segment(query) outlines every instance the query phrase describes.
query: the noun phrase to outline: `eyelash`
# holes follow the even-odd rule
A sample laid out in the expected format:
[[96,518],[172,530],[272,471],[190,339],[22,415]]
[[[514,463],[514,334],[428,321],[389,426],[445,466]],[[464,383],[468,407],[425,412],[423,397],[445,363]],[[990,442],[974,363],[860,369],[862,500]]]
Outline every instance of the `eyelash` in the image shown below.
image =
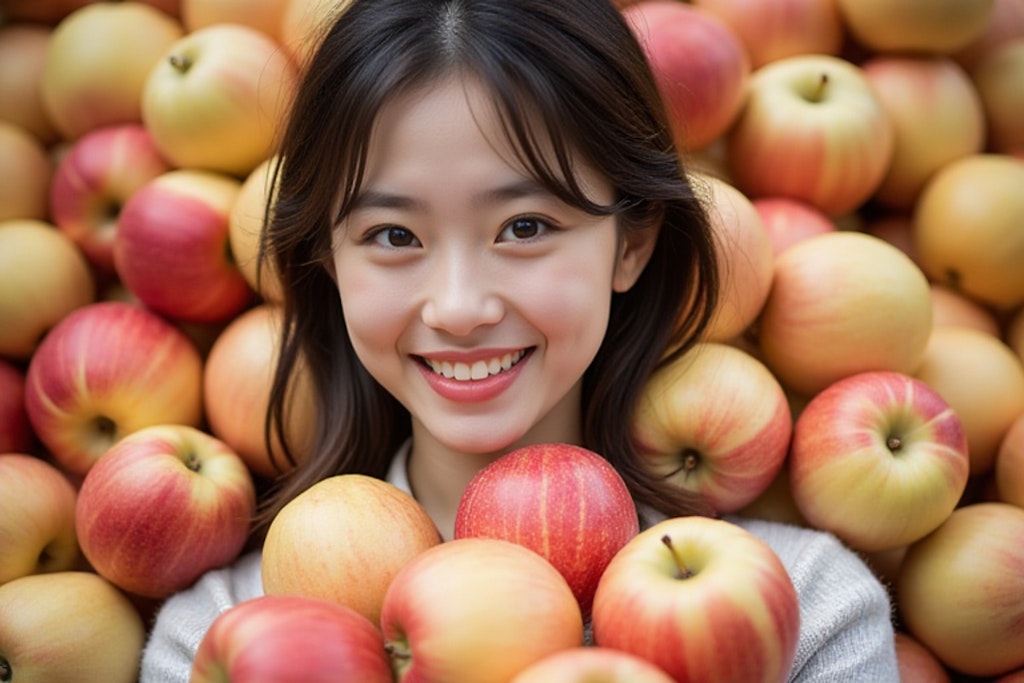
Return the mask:
[[[503,225],[498,237],[498,241],[529,242],[542,238],[548,231],[558,231],[558,227],[548,220],[534,215],[521,215],[512,218]],[[364,238],[365,243],[376,243],[386,248],[399,249],[414,246],[422,246],[418,239],[413,232],[399,225],[382,225],[370,231]],[[514,230],[516,225],[524,222],[528,222],[539,228],[538,233],[524,238],[500,239],[506,232]],[[397,232],[407,233],[413,244],[392,244],[390,239]]]

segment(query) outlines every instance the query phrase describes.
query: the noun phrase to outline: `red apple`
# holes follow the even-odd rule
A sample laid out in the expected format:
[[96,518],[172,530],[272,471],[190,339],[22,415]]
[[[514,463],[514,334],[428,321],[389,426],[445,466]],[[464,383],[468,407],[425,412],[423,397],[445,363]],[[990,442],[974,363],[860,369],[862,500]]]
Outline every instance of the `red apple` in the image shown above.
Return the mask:
[[910,546],[901,565],[897,586],[897,603],[901,617],[909,632],[949,667],[964,675],[994,677],[1024,667],[1024,602],[1020,598],[1024,590],[1024,509],[1005,503],[987,502],[963,506],[954,511],[936,531]]
[[692,0],[692,4],[705,9],[726,23],[737,34],[750,58],[752,67],[757,68],[771,61],[801,54],[819,54],[838,55],[843,45],[844,27],[835,0]]
[[362,683],[391,683],[393,679],[381,634],[377,626],[356,611],[331,602],[294,596],[260,596],[236,604],[218,616],[203,637],[193,661],[190,683],[328,683],[355,681]]
[[978,62],[970,72],[970,76],[981,100],[987,124],[988,148],[992,151],[1009,154],[1024,151],[1024,118],[1019,114],[1024,108],[1024,35],[995,47]]
[[845,24],[852,37],[867,49],[877,53],[921,53],[943,55],[951,54],[965,47],[982,34],[994,4],[993,0],[848,0],[836,0]]
[[595,597],[593,620],[594,641],[599,645],[629,652],[654,663],[678,681],[754,682],[786,680],[795,658],[800,622],[798,597],[784,566],[768,544],[742,528],[723,520],[701,517],[680,517],[664,520],[641,532],[622,549],[605,571]]
[[87,260],[73,242],[53,225],[43,221],[25,219],[0,222],[0,356],[23,361],[30,358],[50,329],[70,313],[93,302],[96,296],[96,284]]
[[1024,0],[994,0],[985,27],[979,35],[965,47],[955,53],[953,57],[965,68],[969,70],[981,59],[987,55],[991,50],[1007,41],[1024,36]]
[[195,347],[179,329],[151,312],[129,303],[97,302],[69,314],[50,331],[32,358],[27,371],[26,406],[33,429],[63,470],[83,477],[101,455],[126,435],[147,426],[161,424],[199,425],[202,416],[201,401],[202,361]]
[[547,656],[523,670],[511,679],[510,683],[672,683],[673,679],[651,662],[624,651],[596,646],[585,646],[563,650]]
[[45,146],[55,143],[60,136],[46,114],[42,103],[40,83],[51,33],[49,26],[27,21],[8,21],[0,30],[0,64],[4,65],[0,72],[0,119],[18,126],[30,133]]
[[861,69],[849,61],[828,55],[808,54],[779,59],[755,70],[750,79],[746,104],[727,135],[729,164],[736,186],[753,199],[766,196],[784,196],[805,201],[832,217],[856,210],[869,199],[881,183],[892,158],[895,136],[892,124],[880,100]]
[[34,444],[34,437],[25,406],[25,372],[22,367],[0,357],[0,453],[28,453]]
[[637,510],[624,481],[615,469],[600,455],[578,446],[554,443],[525,446],[509,452],[483,468],[473,477],[462,496],[456,512],[454,538],[482,537],[502,539],[520,544],[540,554],[559,571],[569,584],[584,616],[589,615],[595,589],[602,572],[616,552],[640,530]]
[[994,465],[994,477],[999,500],[1024,508],[1024,413],[1020,414],[1013,422],[1001,441]]
[[99,458],[83,479],[76,504],[76,529],[83,554],[98,573],[128,592],[145,597],[162,598],[184,588],[208,570],[228,564],[239,555],[248,536],[251,519],[255,511],[255,486],[242,460],[221,441],[191,426],[169,424],[147,427],[124,437]]
[[[267,595],[296,595],[332,601],[354,609],[375,624],[379,623],[385,592],[397,573],[413,558],[442,541],[437,528],[420,504],[409,494],[383,480],[360,474],[342,474],[323,479],[294,498],[279,511],[269,526],[264,543],[261,571],[264,590]],[[326,519],[332,520],[328,526],[322,522]]]
[[114,263],[121,280],[135,296],[150,309],[176,320],[197,323],[209,323],[225,321],[235,316],[250,302],[253,293],[231,256],[229,246],[229,215],[242,183],[238,180],[225,174],[195,169],[173,169],[154,178],[135,191],[123,207],[116,227],[113,249]]
[[48,117],[64,138],[73,140],[90,130],[107,125],[142,121],[142,89],[150,71],[167,48],[184,34],[184,29],[176,18],[142,2],[95,2],[86,4],[62,18],[52,32],[41,78],[41,93],[43,105]]
[[105,275],[114,275],[113,243],[121,208],[134,193],[149,181],[170,170],[171,166],[158,152],[147,130],[138,122],[101,127],[87,132],[71,144],[59,163],[50,186],[49,205],[52,219],[82,250],[92,264]]
[[915,263],[898,248],[872,235],[849,231],[838,231],[810,238],[793,245],[777,257],[772,289],[758,322],[757,332],[764,361],[785,387],[808,398],[840,378],[867,370],[888,370],[911,373],[920,365],[932,330],[932,307],[928,280]]
[[792,418],[787,397],[778,381],[762,362],[739,348],[717,343],[703,343],[697,345],[677,360],[659,370],[648,380],[638,404],[633,429],[636,440],[649,468],[660,476],[682,488],[698,494],[718,512],[733,512],[752,502],[768,488],[779,472],[786,458],[792,429]]
[[775,197],[767,196],[752,200],[752,203],[760,218],[772,246],[773,255],[776,256],[789,246],[809,237],[836,231],[836,224],[821,210],[804,201],[785,197]]
[[176,166],[209,170],[240,176],[248,174],[261,162],[273,154],[279,127],[286,117],[298,76],[296,67],[276,41],[253,27],[240,24],[219,23],[192,31],[169,46],[147,77],[141,97],[142,119],[162,153]]
[[895,635],[895,645],[901,683],[948,683],[951,679],[948,672],[940,660],[926,647],[909,633],[897,631]]
[[31,683],[70,681],[77,683],[137,683],[140,657],[146,636],[145,625],[135,605],[117,588],[95,573],[84,571],[67,571],[21,577],[0,586],[0,672],[9,681]]
[[705,148],[724,134],[736,118],[745,101],[747,84],[751,72],[750,58],[736,33],[723,21],[704,9],[672,0],[645,0],[631,4],[622,11],[645,51],[662,95],[677,142],[682,149],[692,151]]
[[491,538],[462,538],[441,543],[412,558],[394,578],[385,594],[380,623],[398,683],[445,683],[456,680],[462,683],[503,683],[548,655],[584,644],[583,620],[575,597],[562,575],[543,557],[517,543]]
[[73,485],[56,467],[35,456],[9,452],[0,454],[0,545],[3,549],[0,559],[0,585],[25,575],[72,570],[79,558],[79,550],[75,530],[75,505],[77,493]]
[[870,371],[840,379],[813,397],[796,420],[788,465],[792,495],[801,513],[813,527],[832,532],[854,549],[870,552],[886,550],[912,543],[938,527],[956,507],[966,487],[969,472],[968,447],[965,431],[959,417],[939,393],[920,380],[898,372]]
[[20,125],[0,120],[0,221],[20,219],[46,220],[48,216],[48,192],[54,172],[53,165],[41,141]]
[[889,168],[874,195],[874,199],[890,207],[911,209],[927,181],[940,169],[952,161],[984,150],[986,138],[985,112],[979,93],[967,72],[951,58],[934,56],[877,55],[860,65],[893,123],[895,145]]

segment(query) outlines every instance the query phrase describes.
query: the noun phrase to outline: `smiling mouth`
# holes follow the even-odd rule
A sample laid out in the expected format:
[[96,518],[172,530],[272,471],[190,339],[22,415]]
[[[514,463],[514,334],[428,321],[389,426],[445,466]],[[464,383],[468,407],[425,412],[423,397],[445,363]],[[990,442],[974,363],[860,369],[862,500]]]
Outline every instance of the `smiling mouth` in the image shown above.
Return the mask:
[[526,356],[528,349],[521,350],[485,360],[479,360],[472,363],[445,361],[421,357],[421,361],[433,372],[448,379],[459,381],[478,381],[499,374],[512,368]]

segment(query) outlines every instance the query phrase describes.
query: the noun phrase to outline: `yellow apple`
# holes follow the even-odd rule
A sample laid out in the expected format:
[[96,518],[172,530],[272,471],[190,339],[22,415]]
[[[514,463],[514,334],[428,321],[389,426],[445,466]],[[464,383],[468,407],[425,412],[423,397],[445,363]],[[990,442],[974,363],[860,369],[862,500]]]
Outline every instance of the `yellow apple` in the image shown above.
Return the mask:
[[274,190],[271,186],[275,156],[261,162],[244,180],[229,214],[229,241],[234,260],[252,289],[260,294],[265,302],[280,302],[282,298],[281,285],[272,261],[265,259],[260,264],[260,252],[265,212]]
[[285,0],[286,6],[281,21],[281,41],[284,48],[301,70],[305,69],[313,52],[319,44],[321,31],[333,23],[332,19],[337,13],[343,11],[353,0]]
[[59,134],[49,119],[42,104],[40,82],[52,29],[45,25],[28,22],[11,22],[0,27],[0,119],[17,125],[32,134],[45,146],[57,141]]
[[231,23],[249,26],[258,30],[276,41],[280,42],[283,15],[291,0],[180,0],[181,19],[187,31],[194,31],[217,23]]
[[977,63],[970,73],[981,99],[987,119],[989,148],[993,151],[1007,153],[1024,150],[1024,92],[1024,34],[1022,36],[995,47]]
[[47,220],[49,215],[49,188],[54,172],[54,166],[46,150],[39,139],[19,125],[0,120],[0,221],[19,219]]
[[847,28],[852,36],[862,45],[874,52],[908,52],[938,54],[950,54],[965,47],[983,33],[995,0],[837,0]]
[[996,315],[990,308],[979,303],[945,285],[938,283],[930,283],[933,312],[933,322],[934,326],[956,325],[970,327],[992,335],[998,338],[1002,332]]
[[1024,412],[1013,421],[1001,440],[994,467],[994,476],[998,499],[1005,502],[1024,508]]

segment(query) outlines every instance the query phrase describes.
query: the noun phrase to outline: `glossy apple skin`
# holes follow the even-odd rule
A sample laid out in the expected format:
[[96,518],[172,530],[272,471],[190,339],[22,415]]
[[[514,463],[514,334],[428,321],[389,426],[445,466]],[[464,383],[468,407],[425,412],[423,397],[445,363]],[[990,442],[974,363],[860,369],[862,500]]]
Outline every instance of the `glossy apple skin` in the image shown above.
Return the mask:
[[128,592],[145,597],[162,598],[189,585],[205,571],[225,565],[238,556],[247,538],[255,508],[255,486],[242,460],[222,442],[196,428],[180,425],[157,425],[130,434],[109,449],[88,472],[80,488],[76,508],[76,530],[83,553],[98,573]]
[[897,602],[901,616],[909,631],[948,666],[958,672],[974,676],[994,677],[1024,667],[1024,603],[1020,599],[1024,586],[1024,509],[1005,503],[983,502],[963,506],[954,511],[936,531],[910,546],[902,562],[897,581]]
[[511,679],[510,683],[673,683],[673,679],[651,662],[623,651],[596,646],[585,646],[560,651],[546,657],[522,671]]
[[[264,542],[261,570],[264,590],[267,595],[298,595],[332,601],[354,609],[375,624],[379,623],[384,594],[397,573],[414,557],[441,542],[441,536],[425,510],[411,495],[383,480],[361,474],[341,474],[324,479],[302,492],[279,511],[269,526]],[[324,525],[323,519],[331,519],[331,525]]]
[[330,602],[294,596],[261,596],[238,603],[218,616],[203,637],[193,661],[190,683],[333,683],[339,681],[359,681],[363,683],[391,683],[393,679],[379,628],[354,610]]
[[53,465],[35,456],[20,453],[0,452],[0,549],[0,584],[31,574],[71,570],[79,559],[79,550],[75,529],[75,505],[77,493],[71,482]]
[[115,274],[113,248],[120,208],[143,184],[172,169],[170,165],[158,152],[147,130],[138,122],[105,126],[86,133],[72,144],[57,166],[49,192],[49,205],[53,222],[80,247],[91,263],[107,277]]
[[97,302],[76,310],[60,321],[45,337],[28,365],[26,388],[26,408],[34,430],[61,468],[77,476],[84,476],[100,456],[122,437],[145,426],[168,423],[198,426],[202,418],[201,394],[202,360],[195,346],[180,330],[161,317],[134,304],[118,302]]
[[0,585],[0,662],[6,662],[12,672],[9,680],[21,683],[52,683],[58,681],[74,681],[78,683],[137,683],[140,657],[146,635],[145,625],[137,609],[125,594],[99,575],[86,571],[65,571],[55,573],[30,575]]
[[593,635],[598,645],[624,650],[655,663],[677,681],[785,681],[794,661],[800,625],[798,598],[785,568],[770,547],[754,535],[726,521],[703,517],[681,517],[664,520],[641,532],[610,563],[598,587],[593,610]]
[[547,655],[583,644],[583,619],[576,599],[562,575],[543,557],[521,545],[494,538],[460,538],[436,545],[411,560],[395,577],[385,595],[380,623],[397,681],[404,683],[439,683],[457,680],[461,683],[502,683]]
[[719,512],[733,512],[752,502],[768,488],[781,469],[786,458],[792,431],[792,414],[783,388],[764,364],[745,351],[725,344],[705,342],[697,345],[677,360],[657,371],[645,386],[637,409],[633,430],[648,467],[678,486],[698,494]]
[[857,550],[874,551],[893,549],[915,541],[937,528],[956,507],[965,489],[969,473],[968,444],[961,419],[939,393],[920,380],[901,373],[877,371],[861,373],[837,381],[812,398],[796,420],[788,465],[792,495],[803,516],[816,528],[831,531]]
[[456,513],[454,538],[484,537],[500,539],[520,544],[538,553],[554,565],[570,585],[584,615],[589,614],[594,592],[601,574],[615,553],[640,530],[636,507],[622,477],[603,457],[589,450],[569,444],[552,443],[527,446],[511,451],[480,470],[472,479],[463,494]]

